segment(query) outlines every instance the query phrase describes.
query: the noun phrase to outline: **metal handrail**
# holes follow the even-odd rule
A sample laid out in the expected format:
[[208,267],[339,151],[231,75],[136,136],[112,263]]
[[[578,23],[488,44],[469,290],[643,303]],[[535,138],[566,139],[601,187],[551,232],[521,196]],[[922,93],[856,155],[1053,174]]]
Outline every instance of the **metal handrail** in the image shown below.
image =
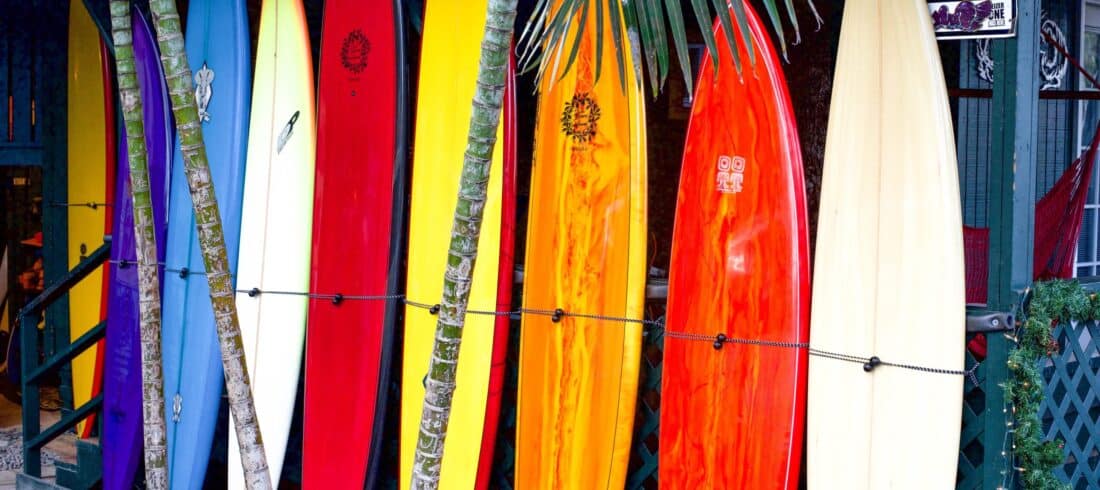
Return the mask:
[[77,284],[108,261],[110,249],[110,237],[107,236],[104,243],[67,273],[60,281],[48,287],[19,311],[21,356],[22,414],[24,473],[34,477],[41,477],[41,450],[48,443],[102,408],[103,398],[100,394],[64,416],[59,421],[44,429],[40,428],[40,405],[39,385],[44,375],[69,362],[105,337],[106,321],[100,323],[51,357],[40,364],[38,360],[39,324],[43,313],[52,303],[66,294]]

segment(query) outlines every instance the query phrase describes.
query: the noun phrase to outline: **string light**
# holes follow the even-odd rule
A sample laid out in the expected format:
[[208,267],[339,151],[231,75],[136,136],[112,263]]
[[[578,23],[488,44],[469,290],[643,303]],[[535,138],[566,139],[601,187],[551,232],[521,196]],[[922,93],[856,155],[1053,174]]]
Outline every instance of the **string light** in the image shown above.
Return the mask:
[[[1075,281],[1053,281],[1036,284],[1034,296],[1029,289],[1023,292],[1018,308],[1028,305],[1027,314],[1018,316],[1022,321],[1017,322],[1014,330],[1003,335],[1011,343],[1009,359],[1005,361],[1010,373],[1004,384],[1000,385],[1005,394],[1003,414],[1007,420],[1001,455],[1003,459],[1001,489],[1015,488],[1022,483],[1029,488],[1042,489],[1060,489],[1065,487],[1053,473],[1053,469],[1062,464],[1063,447],[1056,441],[1043,441],[1043,429],[1038,416],[1042,397],[1041,384],[1034,381],[1044,379],[1039,365],[1041,358],[1057,356],[1060,348],[1053,336],[1052,327],[1056,322],[1064,323],[1069,319],[1090,319],[1100,317],[1100,305],[1095,302],[1100,296],[1095,293],[1085,292]],[[1013,481],[1020,474],[1021,482]]]

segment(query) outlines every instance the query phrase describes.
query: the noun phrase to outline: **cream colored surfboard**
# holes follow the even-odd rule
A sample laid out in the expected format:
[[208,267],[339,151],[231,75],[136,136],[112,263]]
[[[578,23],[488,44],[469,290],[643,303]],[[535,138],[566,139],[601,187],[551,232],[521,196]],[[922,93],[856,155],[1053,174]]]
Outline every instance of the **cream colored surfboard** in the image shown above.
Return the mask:
[[[961,216],[952,123],[938,51],[925,0],[847,0],[845,9],[831,103],[815,261],[810,345],[814,348],[895,362],[956,370],[963,369],[965,308]],[[961,417],[963,377],[880,366],[868,374],[860,364],[812,356],[809,367],[807,471],[810,490],[950,489],[955,485]]]
[[[315,146],[315,113],[311,55],[301,0],[264,0],[262,9],[257,52],[244,189],[237,284],[239,290],[307,292],[310,274]],[[304,342],[308,298],[294,295],[238,293],[236,297],[244,349],[258,421],[273,484],[278,486],[293,415]],[[236,436],[232,421],[229,432],[228,471],[229,489],[246,488]]]

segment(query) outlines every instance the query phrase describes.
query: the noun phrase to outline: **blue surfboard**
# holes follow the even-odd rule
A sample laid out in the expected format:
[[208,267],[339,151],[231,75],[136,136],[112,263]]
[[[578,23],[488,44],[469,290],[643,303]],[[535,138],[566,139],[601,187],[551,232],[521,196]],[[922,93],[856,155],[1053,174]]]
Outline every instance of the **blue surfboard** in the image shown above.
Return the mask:
[[[224,381],[220,351],[203,263],[198,244],[191,199],[180,152],[177,147],[172,171],[162,330],[170,487],[179,490],[201,489],[210,455]],[[235,273],[238,250],[251,82],[250,40],[244,0],[192,0],[189,6],[185,37],[187,56],[195,77],[196,95],[206,149],[219,206],[231,270]]]

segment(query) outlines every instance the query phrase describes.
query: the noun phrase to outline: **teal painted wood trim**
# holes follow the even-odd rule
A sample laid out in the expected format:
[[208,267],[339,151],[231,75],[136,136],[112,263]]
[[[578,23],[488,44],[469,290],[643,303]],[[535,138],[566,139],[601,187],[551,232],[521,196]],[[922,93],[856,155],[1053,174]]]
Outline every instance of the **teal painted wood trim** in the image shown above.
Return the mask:
[[82,335],[71,344],[57,353],[42,364],[34,371],[25,376],[25,383],[39,383],[45,375],[55,370],[60,366],[68,363],[85,351],[93,346],[101,340],[105,339],[105,333],[106,321],[102,321],[94,327]]
[[57,461],[55,461],[56,475],[56,482],[61,488],[76,489],[95,489],[102,488],[102,451],[100,446],[87,440],[76,440],[76,447],[77,456],[75,464],[71,465]]
[[42,148],[20,148],[0,146],[0,161],[5,166],[42,166],[43,162],[43,152]]
[[994,76],[996,81],[993,90],[991,121],[991,143],[990,148],[991,160],[988,186],[990,194],[987,213],[990,232],[989,254],[988,303],[993,310],[1011,304],[1011,279],[1013,199],[1013,164],[1015,121],[1015,68],[1017,44],[1015,39],[991,41],[991,55],[995,64]]
[[67,297],[69,290],[106,262],[109,257],[110,245],[109,239],[75,267],[59,281],[50,284],[40,295],[33,299],[19,311],[22,384],[22,413],[24,472],[33,477],[41,477],[41,447],[102,406],[102,393],[75,410],[63,414],[61,421],[44,430],[40,430],[39,407],[40,403],[38,379],[44,370],[69,366],[68,362],[79,353],[95,344],[105,334],[105,323],[101,323],[88,335],[82,336],[76,343],[84,349],[67,348],[44,364],[38,364],[40,332],[37,327],[44,311],[53,303]]
[[[988,301],[991,310],[1005,309],[1011,302],[1011,262],[1013,205],[1013,181],[1012,162],[1015,126],[1015,71],[1017,44],[1015,38],[991,42],[991,54],[995,64],[991,124],[990,164],[988,185],[990,194],[987,213],[990,230]],[[1006,430],[1003,410],[1005,399],[1001,384],[1007,376],[1007,346],[1002,335],[987,335],[988,345],[985,366],[990,367],[996,365],[999,369],[988,369],[981,383],[985,389],[985,403],[980,408],[980,415],[971,421],[981,427],[981,461],[974,469],[978,475],[968,481],[977,481],[979,485],[968,488],[996,488],[1000,486],[1007,467],[1001,452]]]
[[[21,370],[23,374],[37,369],[37,355],[28,355],[28,353],[37,353],[38,343],[38,332],[37,325],[41,317],[36,310],[31,310],[28,314],[19,316],[20,330]],[[37,385],[28,385],[24,383],[22,387],[21,414],[23,433],[23,440],[26,441],[38,434],[40,429],[40,397]],[[41,477],[41,452],[37,450],[31,450],[29,445],[24,444],[23,451],[24,464],[22,470],[30,476]]]
[[74,427],[81,421],[102,408],[103,398],[103,394],[100,393],[69,414],[63,417],[57,422],[43,430],[24,443],[24,451],[41,451],[42,448],[51,441]]
[[[39,138],[41,144],[43,202],[67,202],[67,92],[68,8],[56,8],[55,2],[47,0],[35,0],[39,32],[44,34],[37,40],[42,46],[42,52],[52,54],[38,58],[40,89],[36,95]],[[46,284],[53,284],[62,280],[69,270],[66,246],[68,239],[66,208],[51,206],[42,206],[44,246],[43,244],[44,279]],[[43,333],[43,353],[49,357],[69,342],[69,302],[67,296],[54,302],[46,311],[46,321]],[[71,377],[70,368],[66,365],[61,371],[62,388],[60,392],[63,406],[72,407]]]
[[1024,0],[1019,3],[1017,37],[993,42],[992,53],[995,62],[992,125],[989,216],[990,234],[989,302],[991,309],[1004,310],[1016,304],[1019,293],[1031,284],[1033,272],[1033,251],[1037,122],[1038,100],[1038,0]]
[[[32,40],[34,27],[32,23],[24,22],[16,22],[9,25],[8,42],[13,43],[14,53],[8,61],[9,65],[9,99],[4,102],[10,105],[12,123],[4,136],[8,141],[23,142],[31,142],[31,119],[32,65],[35,61],[38,47]],[[8,10],[13,12],[16,19],[33,19],[33,5],[29,2],[13,2],[8,5]]]
[[[8,13],[11,8],[8,0],[0,1],[0,53],[7,53],[11,52],[10,39],[15,16]],[[5,87],[5,92],[8,85],[8,60],[4,59],[0,59],[0,87]],[[0,104],[0,121],[3,121],[5,126],[9,116],[8,111],[8,107],[6,103]],[[0,136],[0,141],[6,141],[8,135],[4,134]]]
[[[991,157],[989,173],[990,200],[988,213],[990,230],[989,307],[994,310],[1009,311],[1017,304],[1020,293],[1032,283],[1037,124],[1038,120],[1038,57],[1039,0],[1020,0],[1018,8],[1017,37],[992,42],[992,54],[995,64],[991,124]],[[983,381],[985,400],[981,418],[983,459],[979,469],[981,488],[999,488],[1003,483],[1009,462],[1003,454],[1006,426],[1005,399],[1001,385],[1007,376],[1008,341],[1001,334],[989,334],[988,339],[988,355],[984,362],[987,375]]]
[[1010,291],[1001,291],[1006,301],[1016,304],[1016,294],[1031,286],[1034,273],[1034,209],[1036,198],[1037,147],[1039,116],[1038,109],[1039,87],[1039,48],[1040,0],[1022,0],[1018,5],[1015,91],[1015,111],[1013,177],[1011,232],[1012,233]]
[[40,314],[42,310],[66,294],[74,286],[102,265],[109,258],[110,242],[109,235],[103,243],[83,260],[65,277],[60,281],[50,285],[41,293],[25,305],[18,314],[22,316],[33,314]]

